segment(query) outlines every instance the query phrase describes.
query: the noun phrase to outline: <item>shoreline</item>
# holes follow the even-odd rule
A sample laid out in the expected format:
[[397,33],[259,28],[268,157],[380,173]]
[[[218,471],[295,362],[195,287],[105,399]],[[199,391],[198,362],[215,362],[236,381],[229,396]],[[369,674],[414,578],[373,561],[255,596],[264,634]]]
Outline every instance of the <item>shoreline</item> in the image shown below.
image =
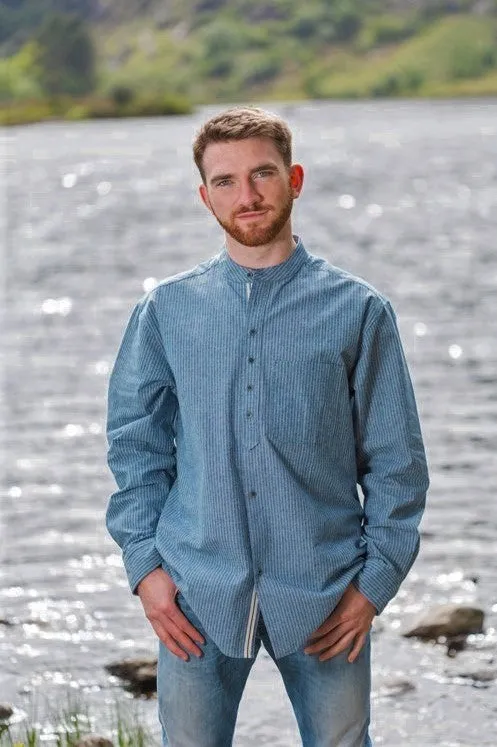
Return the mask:
[[[235,105],[241,102],[209,102],[195,105],[186,99],[167,96],[161,98],[148,96],[125,106],[118,105],[111,99],[100,97],[80,98],[62,97],[58,99],[29,100],[18,102],[10,102],[0,107],[0,127],[5,127],[48,122],[82,122],[103,119],[122,119],[173,116],[187,116],[195,113],[197,107],[217,105]],[[325,98],[303,98],[299,99],[274,97],[266,101],[273,103],[287,103],[304,105],[310,102],[364,103],[366,102],[391,103],[403,101],[434,102],[453,101],[467,102],[487,100],[491,103],[497,102],[497,86],[494,92],[457,93],[450,87],[444,92],[411,95],[407,92],[386,96],[332,96]],[[264,103],[265,99],[257,99],[257,103]]]

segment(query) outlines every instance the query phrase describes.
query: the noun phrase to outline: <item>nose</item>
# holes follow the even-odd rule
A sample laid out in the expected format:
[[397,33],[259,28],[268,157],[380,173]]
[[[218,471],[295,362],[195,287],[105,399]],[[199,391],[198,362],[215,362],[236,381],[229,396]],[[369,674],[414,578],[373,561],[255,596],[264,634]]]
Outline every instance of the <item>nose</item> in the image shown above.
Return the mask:
[[260,193],[257,188],[255,181],[249,177],[250,178],[245,179],[240,182],[239,201],[244,207],[251,207],[255,204],[261,201],[262,198]]

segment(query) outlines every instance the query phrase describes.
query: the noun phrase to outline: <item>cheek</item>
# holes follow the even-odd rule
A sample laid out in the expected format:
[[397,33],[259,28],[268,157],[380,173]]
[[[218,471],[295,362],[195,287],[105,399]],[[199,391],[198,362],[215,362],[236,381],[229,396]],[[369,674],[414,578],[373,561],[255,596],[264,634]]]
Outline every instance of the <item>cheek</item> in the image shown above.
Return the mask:
[[237,199],[237,195],[236,190],[229,190],[217,194],[211,199],[211,203],[215,211],[225,212],[230,210],[235,203]]
[[226,199],[217,201],[216,212],[222,216],[229,217],[234,210],[236,209],[236,205],[232,199]]

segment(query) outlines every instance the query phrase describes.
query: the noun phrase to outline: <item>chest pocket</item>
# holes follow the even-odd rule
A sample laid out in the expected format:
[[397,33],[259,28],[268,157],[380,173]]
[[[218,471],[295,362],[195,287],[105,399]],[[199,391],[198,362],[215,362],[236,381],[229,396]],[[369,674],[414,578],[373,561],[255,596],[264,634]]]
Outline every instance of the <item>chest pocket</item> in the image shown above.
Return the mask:
[[344,389],[348,391],[345,372],[341,361],[308,359],[291,359],[275,358],[268,370],[266,410],[266,436],[275,444],[295,445],[300,444],[315,445],[334,436],[337,430],[340,402]]

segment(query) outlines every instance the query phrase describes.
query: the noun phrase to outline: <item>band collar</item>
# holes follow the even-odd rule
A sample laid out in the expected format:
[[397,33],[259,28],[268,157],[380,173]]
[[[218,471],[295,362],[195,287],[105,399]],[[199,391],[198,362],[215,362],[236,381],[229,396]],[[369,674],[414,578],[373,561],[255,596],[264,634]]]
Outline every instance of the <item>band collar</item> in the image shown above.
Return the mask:
[[310,256],[306,250],[299,236],[294,235],[293,237],[296,242],[296,246],[291,255],[284,261],[275,265],[259,268],[245,267],[235,262],[228,252],[225,245],[219,255],[219,261],[224,267],[229,279],[244,282],[256,280],[264,282],[269,282],[285,280],[289,280],[300,268]]

